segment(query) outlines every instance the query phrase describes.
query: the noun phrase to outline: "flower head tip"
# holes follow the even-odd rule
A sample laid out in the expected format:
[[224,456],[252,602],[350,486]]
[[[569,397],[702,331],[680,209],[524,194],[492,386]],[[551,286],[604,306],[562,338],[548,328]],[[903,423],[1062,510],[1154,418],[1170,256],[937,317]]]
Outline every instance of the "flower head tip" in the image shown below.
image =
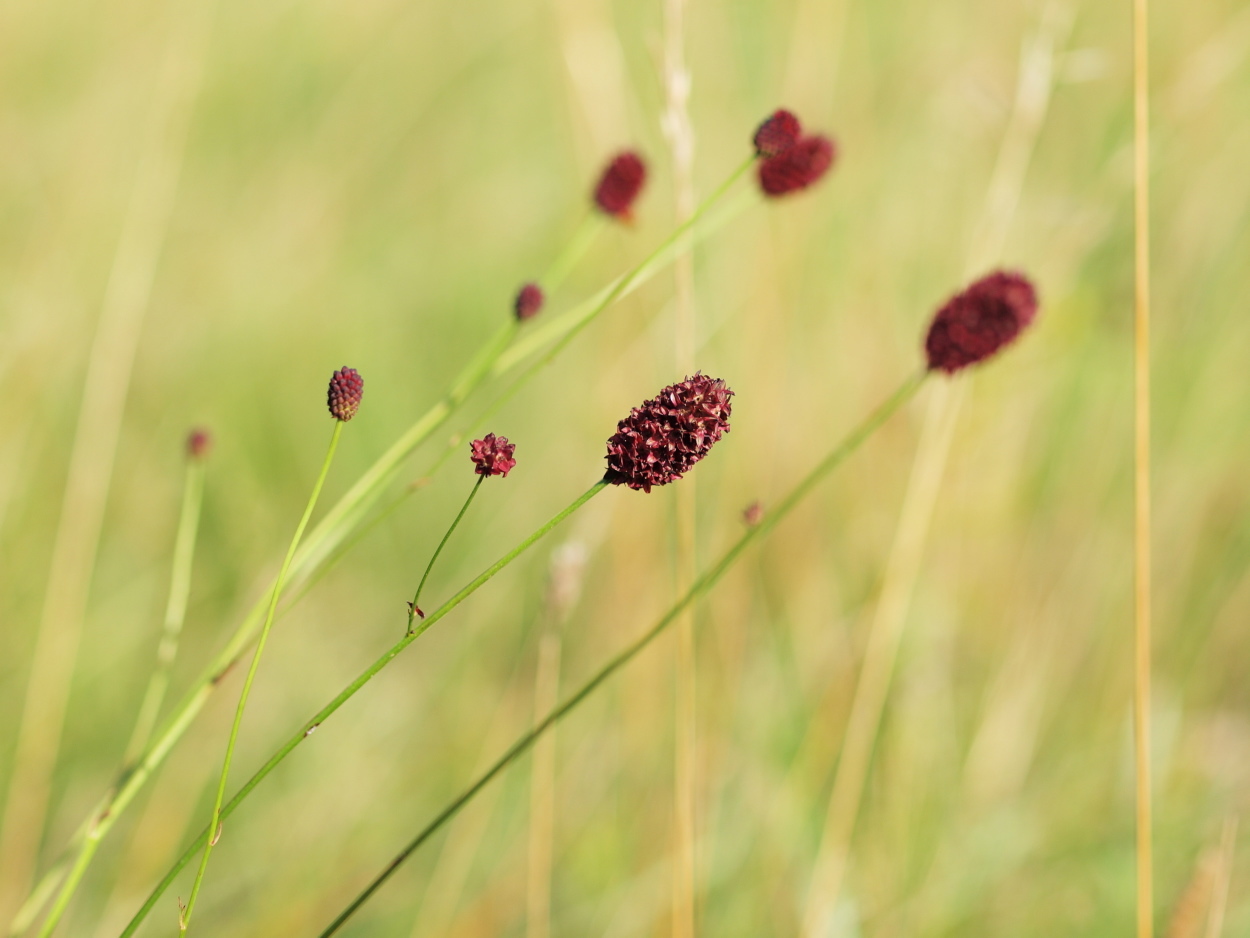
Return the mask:
[[608,440],[606,482],[649,492],[652,486],[661,486],[679,479],[704,457],[729,428],[732,392],[723,381],[699,373],[663,389],[658,396],[631,410],[629,416],[619,422],[616,433]]
[[778,109],[759,126],[754,135],[753,142],[758,156],[766,158],[775,156],[785,151],[799,141],[802,132],[799,119],[790,111],[783,109]]
[[646,167],[640,156],[634,151],[624,151],[613,158],[606,168],[594,192],[594,202],[604,213],[628,221],[632,216],[632,208],[646,180]]
[[196,460],[203,460],[208,454],[212,445],[212,437],[208,430],[201,428],[194,428],[188,435],[186,442],[186,452],[189,459]]
[[948,300],[936,313],[925,340],[928,369],[953,373],[990,357],[1014,340],[1034,319],[1038,304],[1036,291],[1030,280],[1021,274],[1007,271],[997,271],[978,280]]
[[514,456],[515,444],[511,444],[506,437],[497,437],[492,433],[488,433],[484,438],[471,442],[471,460],[475,466],[475,472],[479,475],[487,477],[495,475],[506,477],[508,473],[516,464]]
[[363,394],[363,379],[355,369],[346,366],[334,372],[330,381],[327,398],[329,411],[337,420],[345,422],[351,420],[358,410]]
[[537,315],[543,307],[545,300],[544,293],[538,285],[532,282],[523,285],[516,296],[514,303],[514,311],[518,321],[525,321]]

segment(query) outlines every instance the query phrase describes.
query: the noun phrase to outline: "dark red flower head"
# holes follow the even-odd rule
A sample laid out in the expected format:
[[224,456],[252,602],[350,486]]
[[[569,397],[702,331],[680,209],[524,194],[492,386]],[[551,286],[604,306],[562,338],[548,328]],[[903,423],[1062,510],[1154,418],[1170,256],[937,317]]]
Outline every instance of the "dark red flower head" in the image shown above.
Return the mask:
[[195,428],[188,435],[186,442],[186,451],[189,458],[195,460],[202,460],[207,456],[212,444],[211,434],[205,428]]
[[758,174],[761,187],[766,196],[776,197],[803,190],[820,180],[831,167],[837,155],[836,146],[832,140],[822,135],[813,135],[800,139],[788,148],[763,160],[759,165]]
[[633,409],[628,417],[618,423],[617,431],[608,441],[606,482],[649,492],[652,486],[661,486],[680,478],[705,456],[724,433],[728,432],[732,392],[723,381],[699,373],[662,390],[658,396]]
[[604,213],[628,221],[632,216],[632,207],[646,180],[646,167],[639,155],[631,150],[619,154],[608,164],[595,190],[594,201]]
[[1015,339],[1035,318],[1038,302],[1035,287],[1025,276],[1013,272],[997,271],[982,278],[948,300],[937,312],[926,337],[925,346],[929,369],[952,373],[988,358]]
[[498,437],[490,432],[484,438],[471,442],[471,459],[476,467],[475,472],[479,475],[488,477],[495,475],[505,477],[516,464],[514,457],[515,445],[510,443],[506,437]]
[[758,127],[753,138],[753,143],[759,156],[766,158],[775,156],[785,151],[799,141],[801,134],[801,125],[798,118],[790,111],[779,108]]
[[525,321],[537,315],[542,309],[545,299],[544,293],[536,283],[526,283],[519,291],[514,302],[515,315],[519,321]]
[[328,388],[328,407],[331,414],[338,420],[346,422],[354,417],[359,407],[363,393],[363,379],[355,369],[345,366],[333,374]]

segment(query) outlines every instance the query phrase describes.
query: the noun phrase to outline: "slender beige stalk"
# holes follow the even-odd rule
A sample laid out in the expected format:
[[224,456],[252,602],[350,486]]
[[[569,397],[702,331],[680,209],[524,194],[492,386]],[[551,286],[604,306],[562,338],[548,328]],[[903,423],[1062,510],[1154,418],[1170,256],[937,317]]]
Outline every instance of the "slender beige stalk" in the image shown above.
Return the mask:
[[1151,687],[1151,538],[1150,451],[1151,409],[1150,397],[1150,325],[1148,37],[1147,0],[1133,0],[1134,196],[1134,418],[1135,436],[1134,461],[1134,723],[1136,802],[1137,938],[1153,938],[1152,822],[1150,705]]
[[[948,458],[953,431],[968,390],[966,378],[942,383],[929,400],[896,534],[886,566],[880,597],[870,626],[865,657],[855,693],[806,900],[802,934],[807,938],[821,935],[838,902],[864,784],[893,673],[894,664],[921,565],[929,524]],[[977,274],[1000,257],[1035,144],[1047,110],[1053,83],[1055,49],[1065,41],[1072,15],[1064,3],[1053,3],[1044,10],[1041,26],[1023,48],[1013,107],[990,181],[986,205],[971,246],[965,278]]]
[[[683,611],[675,625],[676,648],[674,702],[674,839],[671,931],[673,938],[694,938],[696,931],[696,793],[697,735],[694,606]],[[667,98],[663,127],[669,147],[674,177],[675,220],[679,226],[693,215],[696,203],[693,179],[694,137],[688,105],[692,79],[684,58],[684,17],[686,0],[663,0],[665,31],[664,76]],[[678,242],[675,266],[675,356],[678,373],[693,373],[697,332],[691,240],[688,234]],[[697,575],[696,546],[696,478],[690,477],[678,489],[676,497],[676,583],[678,595],[686,593]]]
[[[527,938],[550,938],[550,910],[555,809],[556,739],[554,732],[543,737],[534,747],[531,776],[527,890]],[[551,630],[544,634],[540,642],[534,694],[534,718],[536,722],[557,705],[562,642],[558,632]]]
[[1228,893],[1232,870],[1238,823],[1238,819],[1233,815],[1226,820],[1222,832],[1220,848],[1208,916],[1205,938],[1221,938],[1227,903]]
[[135,355],[178,187],[187,129],[201,82],[202,63],[209,30],[210,3],[185,4],[173,32],[159,80],[154,82],[155,100],[137,165],[132,193],[113,261],[89,358],[44,599],[14,755],[14,765],[0,826],[0,920],[7,921],[31,884],[48,807],[48,797],[58,757],[69,696]]

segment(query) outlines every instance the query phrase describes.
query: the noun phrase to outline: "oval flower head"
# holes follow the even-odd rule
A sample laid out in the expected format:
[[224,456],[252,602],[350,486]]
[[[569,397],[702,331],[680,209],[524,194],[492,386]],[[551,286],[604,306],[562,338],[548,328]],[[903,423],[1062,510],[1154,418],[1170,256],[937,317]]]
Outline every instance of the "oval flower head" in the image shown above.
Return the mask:
[[363,395],[363,379],[355,369],[345,366],[333,373],[329,386],[327,400],[329,411],[337,420],[345,422],[351,420],[357,412]]
[[631,220],[633,205],[641,191],[646,179],[646,167],[640,156],[634,151],[624,151],[613,158],[606,168],[594,192],[594,202],[606,214],[625,221]]
[[715,443],[730,429],[731,399],[733,393],[723,381],[699,373],[662,390],[658,396],[631,410],[630,415],[618,423],[617,431],[608,441],[606,482],[649,492],[652,486],[661,486],[679,479],[707,454]]
[[989,358],[1016,338],[1035,318],[1038,305],[1036,290],[1028,278],[1016,272],[997,271],[978,280],[948,300],[937,312],[926,337],[925,346],[929,370],[940,370],[949,374]]
[[506,437],[497,437],[492,433],[488,433],[484,438],[471,442],[471,460],[475,466],[475,472],[479,475],[488,477],[495,475],[506,477],[508,473],[516,464],[514,456],[515,444],[511,444]]

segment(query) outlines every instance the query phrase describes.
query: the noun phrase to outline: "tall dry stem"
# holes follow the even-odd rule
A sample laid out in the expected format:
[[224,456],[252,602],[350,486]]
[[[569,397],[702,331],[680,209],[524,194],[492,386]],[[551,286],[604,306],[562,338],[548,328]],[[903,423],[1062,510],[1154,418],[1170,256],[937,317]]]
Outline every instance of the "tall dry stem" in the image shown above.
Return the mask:
[[[674,827],[672,923],[672,938],[693,938],[695,933],[696,879],[696,783],[697,743],[694,607],[685,611],[676,624],[674,735]],[[695,140],[688,107],[692,79],[684,58],[684,28],[685,0],[664,0],[665,45],[664,74],[667,101],[662,125],[670,152],[674,178],[675,222],[680,226],[693,216],[696,204],[693,176]],[[697,332],[691,240],[688,234],[678,242],[675,266],[675,356],[678,373],[693,373]],[[696,542],[696,478],[690,478],[676,492],[676,581],[678,596],[687,591],[697,575]]]

